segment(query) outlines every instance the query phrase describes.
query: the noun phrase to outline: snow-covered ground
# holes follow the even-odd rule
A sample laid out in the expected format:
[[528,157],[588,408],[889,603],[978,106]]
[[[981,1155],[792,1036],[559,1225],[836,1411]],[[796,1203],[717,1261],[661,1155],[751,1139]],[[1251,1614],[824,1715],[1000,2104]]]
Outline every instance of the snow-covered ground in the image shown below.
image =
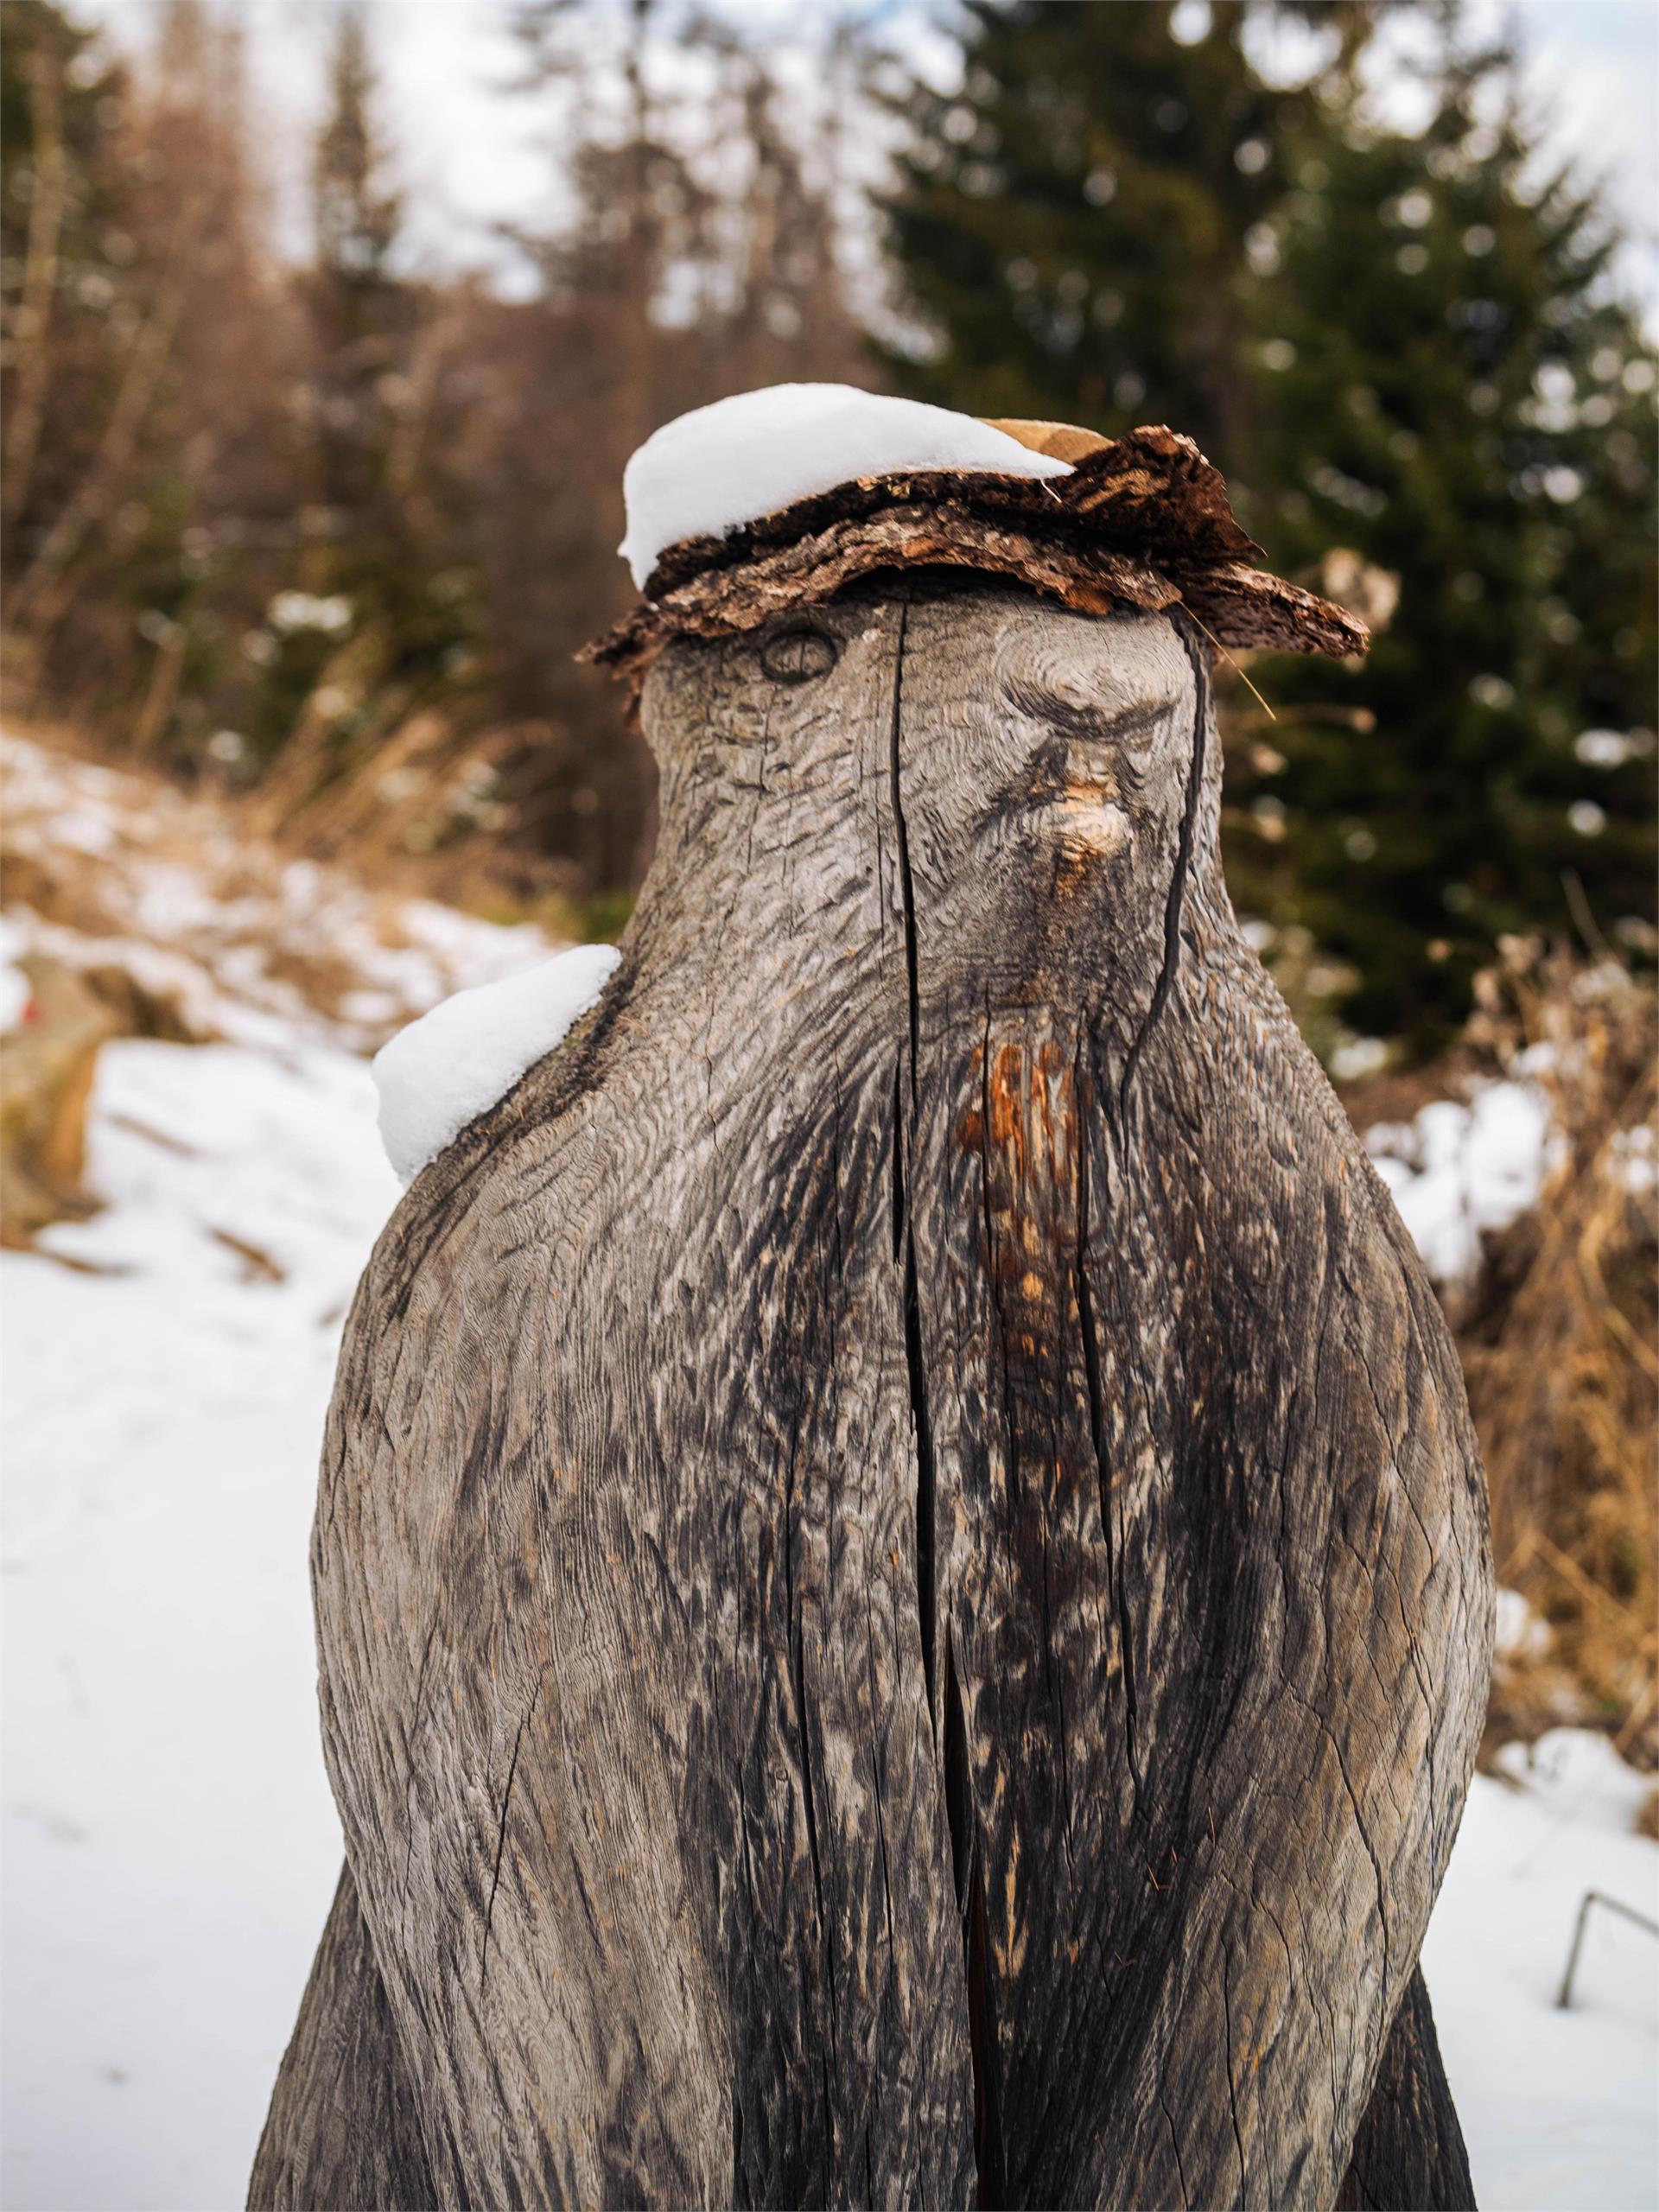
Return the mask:
[[[361,1001],[323,1020],[285,1007],[268,964],[194,955],[224,1042],[116,1041],[99,1055],[87,1179],[107,1204],[92,1220],[47,1231],[37,1254],[0,1253],[8,1535],[4,1549],[4,2203],[20,2212],[224,2212],[241,2202],[256,2138],[339,1866],[340,1839],[318,1749],[305,1555],[318,1446],[340,1325],[356,1276],[397,1189],[378,1140]],[[1592,1886],[1659,1918],[1659,1847],[1630,1833],[1643,1787],[1599,1740],[1564,1732],[1510,1763],[1514,1781],[1478,1780],[1426,1953],[1426,1969],[1483,2202],[1490,2210],[1659,2205],[1659,1943],[1609,1914],[1592,1916],[1570,2013],[1554,2007],[1580,1897]],[[420,946],[382,987],[406,1007],[546,953],[542,941],[459,921],[423,924],[445,948],[442,975],[408,975]]]
[[343,1313],[368,1247],[397,1192],[376,1134],[374,1091],[365,1063],[339,1050],[121,1041],[100,1054],[88,1179],[111,1204],[92,1222],[46,1234],[54,1257],[0,1254],[7,1516],[4,1567],[4,2203],[22,2212],[219,2212],[241,2202],[264,2107],[339,1867],[340,1837],[318,1747],[305,1554],[319,1440]]
[[1478,1776],[1424,1949],[1422,1966],[1483,2212],[1622,2212],[1659,2205],[1659,1940],[1602,1908],[1592,1909],[1573,1980],[1572,2009],[1556,2006],[1580,1900],[1592,1888],[1659,1922],[1659,1845],[1630,1831],[1649,1779],[1630,1774],[1603,1738],[1561,1729],[1526,1751],[1509,1746],[1503,1762],[1514,1782]]
[[0,732],[8,886],[6,958],[32,949],[80,970],[120,970],[194,1036],[220,1037],[280,1052],[299,1039],[371,1050],[448,995],[516,973],[546,958],[550,943],[536,926],[500,927],[431,900],[372,891],[341,868],[284,855],[223,803],[74,757],[10,732]]

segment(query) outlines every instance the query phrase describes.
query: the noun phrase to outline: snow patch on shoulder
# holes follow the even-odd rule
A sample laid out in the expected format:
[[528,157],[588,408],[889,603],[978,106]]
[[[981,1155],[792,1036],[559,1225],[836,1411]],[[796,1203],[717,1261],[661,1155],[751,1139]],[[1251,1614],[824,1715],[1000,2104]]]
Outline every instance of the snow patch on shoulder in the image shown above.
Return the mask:
[[1039,479],[1071,474],[1070,464],[1027,448],[1006,433],[953,410],[832,384],[785,384],[731,397],[683,415],[659,429],[634,452],[624,472],[626,532],[619,550],[641,589],[664,548],[692,536],[718,534],[854,480],[912,470],[941,469]]
[[598,998],[620,958],[613,944],[574,946],[545,963],[490,983],[458,992],[408,1026],[382,1048],[372,1064],[379,1099],[378,1126],[390,1162],[406,1185],[470,1122],[502,1097],[530,1067],[552,1050]]

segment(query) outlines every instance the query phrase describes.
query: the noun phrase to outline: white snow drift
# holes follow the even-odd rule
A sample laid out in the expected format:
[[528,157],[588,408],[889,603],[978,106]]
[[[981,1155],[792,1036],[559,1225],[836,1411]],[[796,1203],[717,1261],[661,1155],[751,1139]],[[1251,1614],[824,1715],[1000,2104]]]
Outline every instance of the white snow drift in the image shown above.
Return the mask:
[[859,479],[926,468],[1040,479],[1071,474],[1069,463],[1033,452],[987,423],[951,410],[832,384],[785,384],[732,397],[683,415],[658,429],[632,454],[624,474],[627,531],[619,550],[640,588],[665,547],[696,535],[719,535],[799,499]]
[[595,1002],[619,960],[615,946],[602,944],[574,947],[530,969],[454,994],[398,1033],[375,1057],[372,1070],[379,1096],[379,1128],[388,1158],[406,1185],[467,1124],[503,1096],[526,1071],[559,1043],[576,1020]]

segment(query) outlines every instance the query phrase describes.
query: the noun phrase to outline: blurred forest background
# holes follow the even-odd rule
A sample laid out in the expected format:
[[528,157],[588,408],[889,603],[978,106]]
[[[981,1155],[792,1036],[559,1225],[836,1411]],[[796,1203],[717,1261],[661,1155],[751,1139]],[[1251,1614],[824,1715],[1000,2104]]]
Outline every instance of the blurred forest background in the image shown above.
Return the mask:
[[[147,41],[118,47],[54,0],[3,0],[0,78],[5,698],[11,715],[233,804],[250,836],[555,934],[614,935],[649,858],[654,821],[651,762],[604,679],[571,658],[632,596],[616,548],[625,459],[665,418],[727,393],[787,378],[855,381],[977,413],[1186,429],[1220,466],[1274,567],[1356,607],[1378,633],[1363,666],[1257,655],[1223,673],[1229,880],[1257,944],[1363,1123],[1518,1067],[1556,1094],[1552,1196],[1494,1243],[1456,1316],[1493,1477],[1503,1572],[1560,1626],[1580,1698],[1630,1746],[1653,1719],[1655,1255],[1650,1159],[1654,1109],[1656,347],[1618,276],[1616,226],[1597,187],[1548,150],[1511,52],[1452,1],[968,0],[938,15],[944,73],[884,44],[881,7],[819,12],[809,99],[766,40],[670,0],[523,0],[502,104],[545,126],[546,214],[500,239],[513,275],[435,269],[408,244],[422,149],[390,138],[376,57],[397,33],[398,0],[329,10],[327,101],[308,154],[308,235],[294,238],[274,214],[264,98],[236,8],[161,0]],[[1408,130],[1374,99],[1371,54],[1408,17],[1417,118]]]
[[[618,926],[651,847],[651,765],[601,678],[570,657],[627,604],[619,484],[626,454],[662,420],[724,393],[789,378],[867,382],[982,414],[1048,416],[1112,430],[1166,419],[1215,458],[1275,566],[1354,599],[1382,631],[1364,668],[1257,664],[1274,722],[1237,686],[1230,696],[1230,873],[1242,906],[1272,930],[1283,981],[1328,1051],[1335,1024],[1421,1052],[1446,1041],[1504,934],[1597,931],[1643,959],[1654,949],[1655,351],[1609,278],[1613,227],[1592,190],[1540,164],[1510,53],[1471,42],[1454,5],[1258,0],[1219,8],[977,0],[960,13],[961,80],[945,91],[916,79],[851,12],[821,33],[823,96],[786,98],[767,46],[656,0],[531,0],[516,11],[520,67],[501,98],[548,119],[547,226],[515,232],[518,282],[420,274],[402,245],[420,149],[385,137],[373,39],[396,35],[396,7],[337,11],[303,253],[278,245],[238,11],[166,0],[143,60],[120,57],[50,0],[5,0],[3,18],[4,587],[9,681],[115,750],[259,793],[263,814],[320,849],[405,861],[473,899],[563,894],[585,929]],[[1366,54],[1383,14],[1419,17],[1427,124],[1409,136],[1378,126],[1366,99]],[[872,142],[892,149],[874,197],[855,188]]]

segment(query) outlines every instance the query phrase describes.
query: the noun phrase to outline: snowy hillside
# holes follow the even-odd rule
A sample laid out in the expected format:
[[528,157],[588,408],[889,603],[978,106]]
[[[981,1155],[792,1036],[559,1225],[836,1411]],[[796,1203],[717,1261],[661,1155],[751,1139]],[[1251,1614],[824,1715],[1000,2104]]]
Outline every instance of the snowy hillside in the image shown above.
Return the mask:
[[[87,930],[23,918],[17,938],[74,960],[117,959],[189,992],[206,1043],[119,1038],[99,1053],[86,1177],[105,1210],[43,1232],[37,1252],[0,1254],[7,1432],[4,2202],[33,2212],[219,2212],[240,2202],[264,2109],[339,1868],[340,1839],[318,1750],[305,1552],[318,1446],[340,1326],[358,1272],[398,1189],[380,1147],[365,1050],[430,999],[546,957],[544,940],[429,910],[387,916],[344,880],[266,878],[248,861],[239,919],[226,883],[145,845],[123,792],[32,751],[22,756],[23,787],[48,793],[22,823],[47,867],[72,849],[105,862]],[[1561,1732],[1476,1788],[1425,1961],[1484,2207],[1642,2207],[1659,2202],[1659,1944],[1611,1915],[1592,1918],[1571,2013],[1554,2009],[1579,1899],[1592,1885],[1659,1917],[1659,1847],[1630,1832],[1643,1789],[1600,1740]],[[344,946],[327,996],[310,982]]]
[[5,795],[6,908],[14,941],[8,950],[36,949],[81,970],[122,970],[192,1035],[219,1036],[279,1051],[300,1037],[368,1051],[448,994],[510,974],[547,957],[548,941],[533,927],[499,928],[429,900],[372,892],[343,870],[283,855],[224,806],[147,779],[99,766],[9,733],[0,734]]
[[268,2092],[340,1866],[340,1837],[319,1751],[305,1550],[319,1443],[341,1320],[361,1263],[398,1187],[378,1142],[368,1068],[346,1052],[296,1042],[286,1050],[121,1040],[101,1052],[89,1166],[108,1211],[42,1238],[53,1257],[0,1254],[6,1406],[4,2202],[19,2208],[217,2212],[240,2202]]

